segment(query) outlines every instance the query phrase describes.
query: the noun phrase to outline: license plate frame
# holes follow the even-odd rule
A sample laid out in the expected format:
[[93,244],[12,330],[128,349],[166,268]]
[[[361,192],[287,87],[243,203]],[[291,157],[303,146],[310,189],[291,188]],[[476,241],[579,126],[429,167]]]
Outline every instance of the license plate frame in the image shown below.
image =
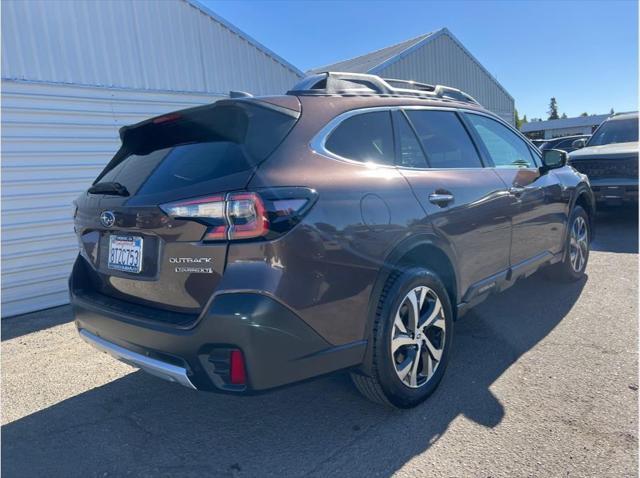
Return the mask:
[[143,262],[143,247],[144,241],[141,236],[137,236],[121,234],[113,234],[109,236],[109,245],[107,259],[107,268],[113,270],[130,273],[137,274],[141,273]]

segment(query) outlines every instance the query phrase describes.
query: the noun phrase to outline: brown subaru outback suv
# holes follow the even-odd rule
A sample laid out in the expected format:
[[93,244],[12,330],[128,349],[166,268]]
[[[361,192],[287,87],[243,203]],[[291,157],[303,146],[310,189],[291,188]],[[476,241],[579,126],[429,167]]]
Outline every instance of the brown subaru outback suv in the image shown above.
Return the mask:
[[324,73],[308,77],[283,96],[255,98],[238,95],[207,105],[160,116],[121,129],[122,146],[85,194],[76,199],[75,227],[81,248],[70,279],[71,298],[80,335],[95,347],[145,371],[194,389],[243,394],[264,390],[348,368],[358,389],[371,399],[398,407],[413,407],[433,392],[442,378],[451,353],[454,323],[468,308],[546,265],[552,277],[576,281],[584,274],[593,232],[594,200],[587,178],[566,164],[565,152],[550,149],[543,154],[517,131],[462,92],[452,88],[346,73]]

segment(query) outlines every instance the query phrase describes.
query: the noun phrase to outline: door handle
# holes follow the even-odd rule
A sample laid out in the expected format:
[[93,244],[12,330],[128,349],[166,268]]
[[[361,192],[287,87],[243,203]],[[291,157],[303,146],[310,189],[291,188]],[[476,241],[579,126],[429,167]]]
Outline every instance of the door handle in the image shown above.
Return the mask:
[[445,207],[454,200],[454,196],[450,193],[446,192],[437,192],[429,194],[429,201],[433,204],[437,205],[440,207]]
[[519,197],[524,193],[526,189],[525,187],[518,186],[514,186],[509,189],[509,193],[516,197]]

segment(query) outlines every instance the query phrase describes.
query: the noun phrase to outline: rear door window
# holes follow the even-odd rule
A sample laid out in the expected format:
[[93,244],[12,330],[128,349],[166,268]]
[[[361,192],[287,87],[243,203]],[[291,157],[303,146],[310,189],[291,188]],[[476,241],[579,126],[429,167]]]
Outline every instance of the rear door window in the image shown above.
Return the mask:
[[432,168],[479,168],[483,167],[481,160],[466,130],[455,112],[449,111],[427,110],[406,110],[407,115],[414,127],[426,155],[428,166]]
[[357,114],[346,119],[330,134],[325,144],[325,148],[330,152],[343,158],[356,161],[389,164],[394,164],[394,147],[390,111],[379,111],[367,113]]

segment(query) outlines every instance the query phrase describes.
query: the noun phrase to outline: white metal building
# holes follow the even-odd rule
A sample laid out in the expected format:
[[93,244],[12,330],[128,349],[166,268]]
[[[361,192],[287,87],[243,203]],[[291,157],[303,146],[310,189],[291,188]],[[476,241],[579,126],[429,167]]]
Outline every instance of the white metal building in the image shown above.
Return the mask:
[[338,71],[375,74],[387,78],[410,80],[432,84],[442,84],[460,89],[471,95],[486,108],[495,113],[511,124],[514,124],[514,99],[505,89],[462,44],[448,29],[444,28],[437,31],[351,59],[313,69],[312,72],[331,71]]
[[587,134],[592,134],[598,126],[610,116],[608,113],[601,115],[594,115],[543,121],[534,121],[523,124],[520,128],[523,134],[533,139],[550,139],[563,136]]
[[303,76],[301,72],[268,49],[193,0],[96,2],[65,0],[2,0],[2,317],[67,303],[67,278],[78,247],[72,224],[72,200],[89,185],[119,146],[118,128],[172,110],[211,102],[233,90],[242,90],[257,94],[282,94]]

